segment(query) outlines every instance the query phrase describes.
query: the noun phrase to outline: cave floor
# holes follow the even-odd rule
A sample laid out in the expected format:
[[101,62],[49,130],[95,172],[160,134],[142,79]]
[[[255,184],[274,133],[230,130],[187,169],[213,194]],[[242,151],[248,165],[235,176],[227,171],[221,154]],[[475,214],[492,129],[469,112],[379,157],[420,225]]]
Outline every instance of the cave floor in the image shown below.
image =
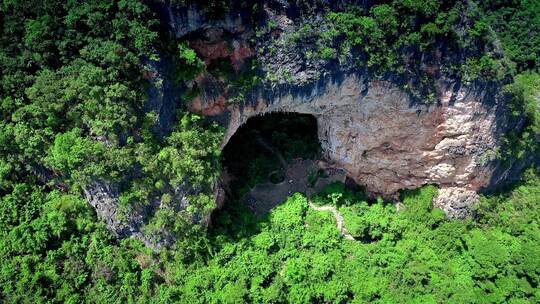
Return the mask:
[[320,192],[328,185],[335,182],[345,182],[346,175],[344,171],[339,169],[329,168],[323,161],[319,161],[307,159],[292,159],[286,166],[283,181],[277,183],[267,182],[261,183],[252,188],[249,192],[244,195],[241,200],[255,213],[259,215],[263,215],[267,213],[275,207],[283,202],[291,195],[296,192],[304,193],[309,198],[314,194]]

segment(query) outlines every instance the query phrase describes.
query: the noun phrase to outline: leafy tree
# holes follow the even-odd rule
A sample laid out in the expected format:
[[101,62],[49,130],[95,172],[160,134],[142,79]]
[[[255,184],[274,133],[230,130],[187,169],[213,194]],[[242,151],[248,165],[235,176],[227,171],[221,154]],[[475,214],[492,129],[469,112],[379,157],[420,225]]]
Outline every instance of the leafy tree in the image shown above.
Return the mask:
[[[215,206],[211,190],[219,171],[220,143],[223,131],[217,125],[178,109],[179,119],[168,135],[156,136],[152,129],[161,117],[156,113],[147,113],[144,61],[158,60],[156,47],[162,45],[149,4],[136,0],[102,1],[28,1],[4,0],[0,5],[0,220],[0,303],[101,303],[164,302],[200,303],[233,302],[280,303],[286,302],[323,303],[374,302],[539,303],[540,263],[539,207],[540,179],[534,169],[508,193],[485,196],[477,206],[474,220],[449,220],[431,203],[438,190],[432,185],[401,193],[404,207],[398,211],[391,202],[366,200],[365,195],[347,190],[343,184],[334,184],[311,199],[317,204],[333,204],[344,217],[344,226],[359,239],[352,242],[341,237],[332,214],[311,209],[304,194],[294,194],[267,216],[257,217],[242,204],[232,201],[213,216],[212,229],[206,231],[192,222],[203,221]],[[539,75],[526,69],[538,69],[538,4],[534,1],[484,1],[475,10],[460,1],[423,1],[395,0],[377,2],[366,10],[363,6],[326,14],[314,46],[324,60],[343,60],[349,54],[376,73],[404,73],[404,63],[438,48],[463,50],[457,63],[467,65],[460,73],[472,80],[479,77],[506,81],[511,67],[492,46],[491,27],[500,35],[505,55],[515,62],[520,73],[505,90],[511,96],[510,109],[525,120],[525,127],[508,137],[509,154],[521,157],[537,149],[539,129],[538,102]],[[171,237],[162,233],[169,230],[178,240],[175,247],[154,253],[139,240],[116,240],[97,219],[93,208],[82,198],[80,190],[95,178],[118,183],[122,191],[121,200],[127,207],[157,202],[161,205],[143,226],[150,236]],[[187,81],[207,67],[186,42],[173,42],[180,71]],[[287,157],[315,153],[309,144],[281,132],[273,132],[274,143],[292,152]],[[294,1],[293,5],[311,13],[327,6],[325,1]],[[246,167],[254,177],[274,168],[272,162],[263,160]],[[189,207],[175,206],[177,188],[197,188],[188,195]],[[225,12],[226,1],[201,3],[210,14]],[[252,87],[257,78],[251,75],[232,86]],[[299,40],[311,38],[308,27],[301,32]]]
[[538,100],[540,100],[540,74],[530,72],[526,72],[516,76],[514,82],[505,87],[506,92],[511,93],[511,98],[509,108],[514,119],[525,118],[524,128],[510,131],[505,138],[506,142],[502,152],[508,155],[517,157],[519,159],[523,158],[529,153],[537,151],[540,138],[540,109],[538,106]]
[[540,21],[538,17],[540,14],[540,2],[532,0],[509,1],[493,0],[479,2],[480,6],[485,10],[490,24],[498,33],[506,54],[509,58],[517,63],[520,71],[528,69],[538,69],[538,65],[540,60],[540,35],[536,34],[540,31]]

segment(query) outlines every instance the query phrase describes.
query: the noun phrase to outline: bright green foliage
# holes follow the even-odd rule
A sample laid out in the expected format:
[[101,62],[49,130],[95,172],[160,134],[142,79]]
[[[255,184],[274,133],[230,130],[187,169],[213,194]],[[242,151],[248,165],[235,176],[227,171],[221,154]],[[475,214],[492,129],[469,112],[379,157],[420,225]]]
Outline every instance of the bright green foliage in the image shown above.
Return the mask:
[[[104,156],[106,147],[102,143],[93,141],[81,136],[82,131],[79,129],[73,129],[66,133],[57,135],[49,154],[48,163],[53,169],[65,172],[72,172],[77,173],[84,170],[82,167],[90,164],[97,159]],[[104,173],[98,170],[94,172],[88,172],[88,176],[98,176]]]
[[442,220],[443,217],[439,210],[432,208],[432,200],[436,195],[437,191],[436,187],[432,186],[428,186],[415,190],[406,190],[402,195],[403,204],[405,205],[405,212],[409,218],[415,220],[419,222],[426,222],[426,219],[432,218],[436,220]]
[[180,64],[178,68],[179,80],[188,80],[193,78],[203,71],[205,66],[204,62],[197,56],[196,52],[185,43],[179,43],[178,46],[178,53]]
[[516,76],[513,83],[505,87],[506,92],[510,93],[511,99],[509,104],[511,112],[515,119],[525,118],[523,130],[512,130],[505,138],[506,141],[502,151],[507,155],[516,157],[520,159],[526,155],[538,150],[538,142],[540,142],[540,74],[531,72],[526,72]]
[[[216,247],[206,263],[185,270],[177,265],[169,278],[176,286],[165,284],[160,286],[158,294],[171,296],[170,300],[194,303],[229,301],[236,302],[283,302],[302,303],[325,302],[404,302],[463,303],[476,302],[497,303],[510,301],[527,303],[538,301],[539,258],[540,254],[538,220],[539,179],[532,175],[528,181],[514,190],[510,196],[484,198],[477,211],[479,222],[447,220],[441,210],[430,207],[437,188],[431,186],[403,193],[403,206],[400,212],[393,205],[382,201],[368,202],[358,196],[355,200],[350,193],[341,193],[350,200],[338,210],[344,215],[347,230],[357,233],[358,241],[349,241],[340,238],[332,215],[310,209],[304,196],[296,194],[272,211],[267,220],[261,220],[255,228],[243,220],[239,224],[246,234],[224,234],[224,231],[234,231],[229,220],[236,212],[232,206],[218,217],[216,224],[218,228],[212,235]],[[168,263],[179,263],[172,259]]]
[[396,232],[391,230],[393,227],[392,223],[395,219],[396,208],[393,205],[379,200],[374,204],[370,205],[365,201],[356,202],[352,205],[339,208],[344,218],[348,232],[352,234],[356,238],[369,241],[380,240],[385,235]]
[[220,150],[219,145],[223,136],[222,129],[214,123],[210,124],[199,116],[192,114],[186,114],[181,117],[178,125],[166,139],[166,144],[164,147],[158,146],[153,146],[148,143],[141,143],[137,148],[137,153],[145,173],[155,179],[154,183],[168,183],[173,187],[178,187],[184,182],[188,182],[193,185],[208,190],[211,186],[219,170],[219,162]]
[[531,171],[527,171],[525,175],[527,176],[527,181],[514,189],[510,195],[498,195],[488,198],[483,198],[481,202],[477,207],[479,216],[478,217],[479,224],[483,226],[499,226],[503,231],[512,235],[524,235],[537,230],[539,224],[535,219],[540,215],[537,207],[540,196],[540,190],[539,177]]
[[[157,113],[146,113],[145,59],[157,59],[158,31],[148,4],[138,0],[101,1],[30,1],[4,0],[0,5],[0,250],[0,303],[284,303],[367,303],[540,303],[540,207],[540,180],[537,173],[530,173],[528,179],[508,193],[482,198],[473,219],[448,221],[431,203],[437,188],[430,186],[402,193],[403,209],[382,200],[372,201],[336,183],[312,199],[317,204],[333,204],[344,217],[346,229],[358,239],[352,242],[341,237],[332,214],[311,209],[304,195],[295,194],[264,218],[257,218],[242,205],[232,202],[214,216],[211,231],[191,223],[204,220],[216,206],[211,191],[219,170],[219,146],[223,130],[198,116],[181,112],[168,135],[155,136],[153,130],[160,118]],[[311,59],[345,62],[352,58],[375,74],[408,73],[404,67],[411,67],[412,85],[429,85],[430,74],[423,70],[418,58],[436,56],[437,50],[460,51],[450,64],[465,65],[449,72],[463,73],[464,81],[506,79],[513,66],[494,49],[490,25],[500,35],[505,55],[515,62],[520,73],[507,88],[514,114],[526,118],[524,130],[507,138],[508,154],[520,157],[537,148],[540,121],[538,107],[540,75],[523,70],[538,68],[539,48],[538,1],[483,1],[479,7],[488,13],[465,6],[465,1],[397,0],[377,2],[368,12],[359,7],[327,14],[322,29],[301,28],[295,40],[303,39],[315,33],[313,50],[305,50]],[[174,248],[153,254],[139,241],[115,239],[96,218],[95,212],[82,197],[82,189],[95,179],[119,183],[122,206],[126,209],[158,201],[165,207],[153,214],[143,228],[147,235],[161,237],[166,230],[179,239]],[[228,64],[205,67],[209,73],[230,78],[230,92],[236,91],[238,100],[260,82],[255,61],[251,69],[235,75]],[[192,78],[203,70],[203,62],[187,43],[172,43],[181,81]],[[288,132],[271,132],[272,143],[286,151],[285,158],[316,155],[316,148]],[[260,157],[258,163],[247,164],[246,179],[257,180],[276,168],[273,162]],[[188,208],[177,210],[173,205],[176,187],[195,186]],[[211,15],[224,14],[230,1],[202,1],[202,7]],[[324,6],[326,1],[290,1],[310,14]]]
[[191,183],[196,186],[210,186],[216,178],[215,174],[218,172],[215,168],[219,168],[220,142],[223,135],[215,124],[211,127],[206,127],[198,122],[203,118],[195,115],[187,115],[182,117],[177,131],[173,131],[167,139],[169,145],[158,153],[153,165],[147,169],[149,174],[156,171],[161,171],[163,175],[163,180],[167,180],[174,187],[178,187],[187,177]]
[[179,50],[179,55],[182,60],[185,60],[186,63],[192,65],[198,65],[196,64],[200,62],[200,60],[194,50],[190,48],[184,43],[183,44],[179,44],[178,48]]

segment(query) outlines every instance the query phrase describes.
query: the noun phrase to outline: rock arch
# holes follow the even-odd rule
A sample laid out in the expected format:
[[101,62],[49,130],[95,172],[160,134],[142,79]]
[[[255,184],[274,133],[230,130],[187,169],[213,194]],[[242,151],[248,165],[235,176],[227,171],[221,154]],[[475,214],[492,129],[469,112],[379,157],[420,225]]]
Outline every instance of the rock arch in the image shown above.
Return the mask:
[[[248,204],[251,209],[257,213],[264,214],[275,206],[285,201],[290,194],[296,192],[302,192],[308,194],[308,190],[318,189],[335,179],[330,180],[330,170],[325,170],[324,163],[320,161],[320,146],[317,129],[317,121],[314,115],[285,112],[271,112],[263,115],[251,117],[235,133],[223,149],[221,157],[221,185],[226,192],[228,198],[234,200],[238,199]],[[314,173],[322,175],[312,180],[309,176]]]
[[[486,156],[497,148],[496,136],[498,128],[493,97],[482,88],[465,88],[452,83],[438,82],[439,104],[429,106],[415,103],[411,96],[392,83],[385,81],[367,81],[357,74],[348,74],[339,79],[323,81],[303,89],[292,89],[283,94],[259,97],[249,104],[229,106],[225,113],[227,130],[223,142],[223,147],[234,134],[249,118],[274,112],[284,112],[310,114],[317,118],[318,134],[324,156],[331,166],[344,169],[349,176],[373,195],[381,195],[388,198],[396,198],[399,190],[416,188],[426,184],[437,184],[441,189],[441,194],[435,202],[451,216],[460,217],[466,216],[467,208],[476,198],[476,192],[489,185],[495,166],[486,161]],[[204,104],[211,107],[212,100]]]

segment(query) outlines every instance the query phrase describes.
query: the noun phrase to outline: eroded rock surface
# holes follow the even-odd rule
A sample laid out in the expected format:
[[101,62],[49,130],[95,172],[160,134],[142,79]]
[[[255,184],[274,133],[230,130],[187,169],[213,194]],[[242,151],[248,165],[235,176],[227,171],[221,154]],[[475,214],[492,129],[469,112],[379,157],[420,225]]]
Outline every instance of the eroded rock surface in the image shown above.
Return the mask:
[[[149,247],[158,250],[173,245],[176,241],[176,236],[173,232],[166,229],[158,231],[150,231],[144,227],[152,217],[155,214],[161,210],[172,210],[176,213],[180,213],[185,212],[190,204],[188,197],[201,192],[185,183],[174,189],[171,189],[171,197],[170,201],[165,201],[158,197],[155,198],[149,202],[142,202],[138,204],[132,204],[128,208],[121,206],[119,197],[120,192],[116,183],[99,180],[94,180],[84,189],[84,193],[87,200],[96,211],[97,217],[104,222],[109,230],[118,238],[126,238],[131,237],[142,241]],[[191,224],[206,225],[209,223],[210,219],[207,214],[193,214],[191,217]],[[223,190],[216,184],[214,196],[218,207],[223,203],[224,195]]]
[[117,237],[126,237],[138,233],[139,227],[143,222],[144,218],[140,212],[133,212],[128,219],[120,215],[119,200],[119,193],[118,188],[115,184],[99,180],[95,180],[85,188],[84,192],[87,200],[96,211],[98,218],[105,222],[107,228],[113,232]]
[[505,122],[499,106],[503,98],[497,95],[497,89],[479,86],[463,86],[459,80],[443,78],[437,65],[432,66],[437,95],[433,104],[423,105],[393,82],[374,80],[364,73],[355,71],[346,57],[339,67],[331,67],[299,55],[304,51],[293,47],[287,41],[304,26],[320,27],[321,16],[317,15],[307,19],[292,19],[284,13],[286,6],[266,5],[264,9],[266,16],[275,26],[270,32],[271,41],[252,38],[256,29],[246,24],[245,16],[235,11],[218,21],[208,21],[191,7],[179,10],[168,7],[170,23],[178,39],[197,32],[196,39],[189,43],[209,63],[218,58],[229,59],[236,71],[241,72],[243,63],[253,56],[262,64],[262,68],[267,75],[288,75],[279,78],[275,87],[254,91],[240,102],[231,102],[227,85],[209,74],[200,75],[195,81],[201,92],[189,105],[190,110],[215,118],[228,128],[222,145],[251,117],[277,111],[311,114],[317,118],[319,138],[325,159],[335,167],[345,169],[349,177],[365,187],[369,193],[395,199],[400,189],[412,189],[427,184],[437,184],[442,190],[436,201],[450,216],[463,217],[474,200],[472,194],[466,197],[459,193],[474,193],[492,186],[497,165],[489,159],[498,148],[497,140]]
[[479,199],[479,195],[474,191],[459,187],[449,187],[440,189],[439,190],[438,195],[434,202],[434,206],[438,207],[445,211],[451,218],[465,218],[470,212],[469,208]]
[[[229,106],[230,118],[224,144],[242,124],[251,117],[277,111],[311,114],[317,118],[319,137],[325,157],[334,167],[346,169],[349,176],[373,195],[381,195],[388,198],[396,198],[399,190],[416,188],[426,184],[438,184],[443,190],[436,203],[452,216],[461,217],[467,214],[465,210],[474,200],[461,194],[479,191],[489,184],[494,168],[487,156],[497,148],[497,122],[493,97],[481,89],[462,88],[450,83],[440,83],[439,105],[415,105],[409,95],[391,83],[383,81],[366,82],[361,76],[350,74],[337,81],[329,81],[313,87],[311,91],[300,94],[291,93],[277,96],[272,100],[262,98],[248,106]],[[449,187],[454,191],[445,191]]]
[[[482,189],[496,186],[511,173],[490,159],[499,146],[497,139],[507,129],[503,98],[497,95],[497,89],[479,85],[463,87],[459,79],[446,79],[437,63],[422,67],[430,71],[435,83],[437,95],[431,105],[423,104],[402,89],[404,83],[376,80],[354,65],[351,56],[340,57],[339,67],[308,56],[301,56],[315,43],[307,38],[293,47],[290,42],[302,27],[321,29],[322,21],[320,14],[307,18],[290,18],[283,12],[288,10],[286,1],[265,1],[265,18],[275,27],[256,28],[256,17],[234,7],[221,18],[210,18],[195,5],[179,6],[166,2],[157,5],[160,17],[177,39],[184,41],[201,56],[208,68],[217,61],[230,62],[232,79],[226,79],[207,70],[185,84],[186,88],[196,88],[198,93],[192,100],[185,100],[168,71],[170,63],[164,56],[159,62],[148,62],[149,98],[144,110],[157,112],[159,121],[154,131],[166,137],[174,122],[175,110],[183,103],[192,111],[213,118],[227,128],[223,146],[250,117],[277,111],[310,114],[317,118],[319,138],[325,159],[333,168],[345,170],[348,177],[365,187],[369,194],[395,199],[400,189],[412,189],[427,184],[436,184],[442,189],[433,203],[445,210],[450,217],[464,218]],[[175,191],[169,207],[161,204],[159,200],[150,203],[151,210],[135,211],[126,217],[119,217],[118,189],[114,185],[96,181],[85,190],[86,197],[111,230],[121,237],[135,236],[155,247],[166,246],[175,240],[165,231],[158,241],[145,235],[141,228],[148,220],[148,216],[161,208],[172,208],[178,213],[189,205],[185,191]],[[263,77],[262,85],[245,92],[229,83],[250,71],[252,60],[257,61]],[[224,202],[224,192],[219,184],[214,188],[218,208]],[[211,218],[202,216],[193,222],[207,223]],[[256,33],[262,30],[267,32],[261,36]],[[518,172],[523,166],[514,166]]]

